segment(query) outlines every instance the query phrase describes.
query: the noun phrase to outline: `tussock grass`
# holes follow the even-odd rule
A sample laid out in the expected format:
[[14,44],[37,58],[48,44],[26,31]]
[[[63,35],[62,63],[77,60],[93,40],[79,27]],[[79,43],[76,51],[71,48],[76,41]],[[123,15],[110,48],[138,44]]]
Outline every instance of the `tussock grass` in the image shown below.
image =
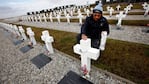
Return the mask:
[[[101,52],[101,55],[99,59],[95,61],[92,61],[92,64],[99,68],[100,68],[104,69],[121,76],[130,80],[136,82],[140,84],[148,84],[149,82],[149,45],[140,44],[116,40],[110,39],[108,39],[107,42],[106,46],[106,50]],[[34,32],[35,32],[35,36],[37,41],[43,43],[40,38],[42,30],[48,30],[50,34],[50,35],[54,37],[54,41],[53,46],[60,51],[61,51],[74,57],[79,59],[79,55],[73,53],[73,49],[72,48],[76,43],[76,37],[77,33],[74,33],[62,31],[49,29],[45,29],[41,28],[31,27]],[[23,27],[26,31],[27,26],[23,26]]]

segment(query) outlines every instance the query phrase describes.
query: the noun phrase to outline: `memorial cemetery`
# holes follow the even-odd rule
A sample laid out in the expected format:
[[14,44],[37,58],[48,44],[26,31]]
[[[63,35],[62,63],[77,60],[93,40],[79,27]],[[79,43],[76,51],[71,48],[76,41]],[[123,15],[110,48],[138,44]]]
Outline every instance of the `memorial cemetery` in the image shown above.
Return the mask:
[[[37,84],[149,84],[149,2],[125,3],[127,2],[116,3],[105,3],[104,0],[100,0],[93,4],[81,5],[72,5],[62,6],[56,7],[52,9],[44,9],[40,11],[33,11],[21,16],[3,19],[0,20],[0,35],[1,47],[0,52],[2,52],[0,59],[0,65],[2,65],[0,75],[0,84]],[[101,34],[100,44],[98,49],[91,47],[91,39],[87,37],[87,40],[80,39],[80,43],[77,43],[76,36],[81,32],[81,27],[85,21],[86,17],[92,15],[93,8],[100,3],[103,8],[103,15],[108,21],[110,29],[110,33],[109,36],[105,30]],[[17,19],[14,23],[12,19]]]

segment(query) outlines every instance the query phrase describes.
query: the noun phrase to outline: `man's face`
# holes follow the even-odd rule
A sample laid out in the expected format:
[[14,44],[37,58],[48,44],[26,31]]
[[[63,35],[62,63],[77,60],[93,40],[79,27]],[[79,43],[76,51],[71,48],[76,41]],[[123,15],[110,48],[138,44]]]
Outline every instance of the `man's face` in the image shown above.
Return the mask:
[[96,21],[100,19],[102,14],[98,13],[93,13],[93,19]]

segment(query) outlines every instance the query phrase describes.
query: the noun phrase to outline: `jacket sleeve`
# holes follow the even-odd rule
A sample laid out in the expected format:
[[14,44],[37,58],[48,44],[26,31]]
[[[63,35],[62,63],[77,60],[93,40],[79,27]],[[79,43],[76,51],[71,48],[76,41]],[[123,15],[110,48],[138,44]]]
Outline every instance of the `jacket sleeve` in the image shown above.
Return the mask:
[[86,34],[87,33],[88,21],[88,17],[87,17],[84,23],[81,27],[81,34]]
[[106,18],[104,20],[103,31],[107,31],[107,34],[111,33],[110,32],[109,28],[109,24]]

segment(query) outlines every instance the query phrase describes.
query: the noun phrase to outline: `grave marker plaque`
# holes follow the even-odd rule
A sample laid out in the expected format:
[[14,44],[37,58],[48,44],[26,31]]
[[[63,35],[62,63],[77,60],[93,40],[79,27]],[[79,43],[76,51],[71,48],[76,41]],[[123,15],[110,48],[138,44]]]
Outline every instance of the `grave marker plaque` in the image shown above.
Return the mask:
[[29,45],[23,47],[19,50],[23,53],[25,53],[32,49],[33,47]]
[[83,78],[74,72],[73,71],[69,71],[58,84],[93,84],[93,83]]
[[43,67],[52,60],[51,58],[47,56],[42,53],[38,55],[32,59],[31,60],[32,63],[36,65],[37,68],[41,69]]

